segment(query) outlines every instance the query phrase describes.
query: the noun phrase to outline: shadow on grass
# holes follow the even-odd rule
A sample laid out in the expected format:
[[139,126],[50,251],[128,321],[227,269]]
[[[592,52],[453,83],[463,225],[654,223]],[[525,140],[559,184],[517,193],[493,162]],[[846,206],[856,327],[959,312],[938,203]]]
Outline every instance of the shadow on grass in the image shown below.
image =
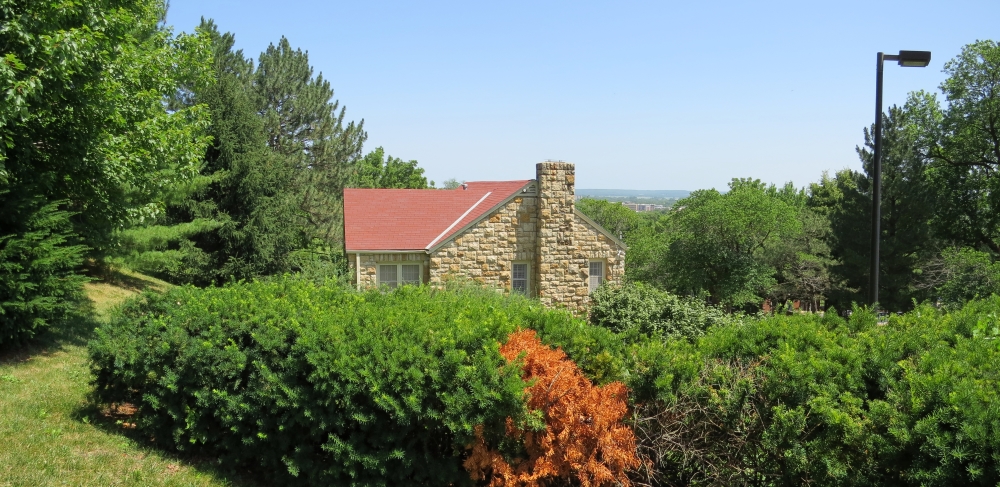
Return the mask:
[[168,284],[155,278],[136,273],[132,273],[113,267],[87,267],[87,274],[100,282],[135,292],[142,292],[148,290],[163,291]]
[[179,452],[173,449],[165,442],[158,442],[145,433],[136,429],[131,421],[132,409],[128,406],[117,408],[105,408],[89,402],[74,412],[72,416],[74,420],[88,423],[108,434],[117,436],[131,441],[135,448],[146,453],[154,453],[165,460],[190,467],[234,487],[260,487],[268,484],[259,480],[267,476],[247,468],[223,464],[215,457],[205,454]]
[[0,365],[11,365],[27,361],[33,357],[41,355],[47,355],[64,350],[68,346],[85,346],[93,334],[93,330],[100,324],[95,317],[92,303],[84,299],[80,303],[76,311],[64,319],[40,330],[33,338],[22,343],[13,343],[0,346]]
[[[0,344],[0,365],[14,364],[25,361],[36,355],[50,354],[63,349],[68,345],[84,347],[91,338],[94,330],[100,323],[99,317],[108,310],[99,308],[110,308],[124,300],[123,296],[101,296],[99,291],[93,293],[93,286],[103,285],[127,295],[138,294],[148,290],[163,292],[171,285],[150,277],[107,266],[102,266],[89,262],[84,267],[84,273],[93,280],[84,287],[90,287],[83,297],[79,298],[75,311],[64,319],[39,330],[34,337],[21,343]],[[105,301],[114,301],[110,305]]]

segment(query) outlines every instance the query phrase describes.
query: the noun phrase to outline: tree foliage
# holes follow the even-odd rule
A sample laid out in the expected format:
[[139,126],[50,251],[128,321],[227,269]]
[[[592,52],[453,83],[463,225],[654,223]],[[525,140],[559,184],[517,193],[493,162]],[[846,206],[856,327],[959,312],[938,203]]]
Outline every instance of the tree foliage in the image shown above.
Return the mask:
[[297,223],[307,232],[309,238],[319,238],[328,245],[340,245],[342,236],[342,200],[343,188],[348,185],[362,152],[362,145],[368,136],[363,129],[363,122],[345,122],[346,108],[333,98],[334,90],[321,73],[315,75],[309,61],[307,52],[292,48],[288,40],[283,36],[276,45],[272,44],[261,54],[249,80],[258,113],[262,116],[268,147],[284,159],[283,164],[292,169],[293,179],[289,192],[298,205],[301,217]]
[[1000,295],[1000,264],[991,253],[979,251],[967,248],[948,248],[943,251],[941,257],[928,265],[921,284],[926,288],[934,290],[934,297],[948,308],[960,308],[964,303],[977,299],[986,298],[992,295]]
[[0,236],[0,346],[23,342],[54,322],[63,319],[76,307],[81,296],[81,284],[87,280],[75,272],[81,264],[86,247],[75,243],[78,239],[72,231],[68,212],[58,209],[63,202],[44,203],[39,195],[32,198],[12,198],[0,207],[0,226],[5,230]]
[[707,293],[713,301],[731,306],[738,306],[762,301],[768,289],[776,284],[774,268],[763,258],[765,250],[775,242],[788,238],[802,229],[795,207],[778,196],[776,189],[769,188],[758,180],[747,180],[734,179],[730,184],[730,191],[724,194],[714,190],[699,190],[677,203],[668,223],[668,250],[663,258],[664,274],[669,289],[682,294],[693,295]]
[[209,54],[202,37],[174,34],[158,25],[164,9],[162,2],[151,0],[76,2],[46,2],[7,0],[0,4],[0,55],[0,91],[5,99],[0,104],[0,183],[8,187],[30,187],[30,191],[7,192],[2,198],[39,193],[48,201],[65,200],[73,215],[74,229],[95,251],[107,250],[113,231],[153,216],[162,209],[161,198],[174,184],[194,177],[207,140],[203,132],[208,114],[203,106],[195,105],[176,111],[166,111],[162,100],[175,91],[180,81],[199,86],[207,81],[205,68]]
[[[211,40],[215,62],[212,70],[215,83],[189,86],[171,100],[176,107],[204,104],[211,110],[213,144],[205,153],[199,176],[189,184],[175,186],[175,192],[167,197],[168,212],[149,226],[123,231],[123,253],[126,264],[177,282],[203,284],[295,271],[339,273],[342,243],[342,190],[355,173],[365,135],[363,123],[345,122],[345,111],[333,97],[333,89],[320,73],[315,75],[305,52],[292,48],[285,37],[262,53],[256,63],[234,48],[234,34],[220,32],[212,21],[204,21],[198,30]],[[422,173],[413,160],[410,172]]]
[[[913,96],[904,107],[893,106],[883,117],[882,187],[880,253],[880,304],[888,309],[901,310],[910,308],[914,299],[926,299],[927,295],[919,284],[924,267],[939,251],[940,241],[930,225],[935,209],[935,193],[927,174],[927,162],[921,151],[921,140],[924,132],[922,98]],[[826,177],[811,186],[811,207],[829,217],[831,231],[823,236],[833,258],[830,269],[841,285],[832,289],[832,301],[838,305],[850,306],[852,302],[866,302],[868,294],[871,245],[871,193],[873,140],[870,131],[865,129],[865,146],[857,148],[864,172],[842,170],[832,178]]]
[[[349,185],[358,188],[385,188],[408,189],[423,189],[433,187],[433,182],[429,183],[424,175],[424,169],[417,167],[417,160],[404,161],[386,154],[381,146],[363,157],[356,165]],[[458,183],[454,187],[445,189],[453,189],[458,187]]]
[[592,219],[614,235],[622,239],[629,235],[640,227],[642,217],[636,212],[621,204],[590,198],[582,198],[576,202],[576,208]]
[[203,104],[209,108],[212,120],[209,130],[213,142],[205,153],[199,177],[190,184],[176,187],[165,214],[152,225],[129,230],[122,234],[127,263],[140,270],[165,277],[175,282],[205,284],[277,273],[289,270],[288,258],[293,250],[305,246],[306,238],[294,193],[295,169],[287,164],[285,159],[267,146],[267,136],[257,100],[251,89],[254,63],[232,48],[236,40],[232,34],[221,34],[212,21],[204,21],[199,29],[210,41],[214,56],[214,83],[191,87],[177,103],[184,105]]
[[77,274],[86,250],[99,257],[114,247],[114,233],[128,225],[150,220],[163,212],[163,199],[175,186],[191,180],[196,174],[200,157],[209,141],[204,132],[209,114],[203,105],[195,105],[168,111],[163,102],[183,84],[202,86],[208,82],[207,67],[210,54],[203,36],[174,35],[160,24],[165,6],[158,0],[138,0],[78,2],[41,2],[29,0],[4,0],[0,2],[0,342],[25,339],[52,322],[65,316],[75,305],[85,279]]
[[945,64],[944,70],[949,76],[940,86],[948,105],[942,110],[933,98],[927,99],[923,104],[927,117],[935,119],[925,132],[925,153],[934,163],[929,175],[939,196],[936,201],[936,230],[945,238],[1000,254],[1000,177],[997,173],[1000,168],[1000,57],[1000,44],[994,41],[978,41],[964,47],[959,55]]

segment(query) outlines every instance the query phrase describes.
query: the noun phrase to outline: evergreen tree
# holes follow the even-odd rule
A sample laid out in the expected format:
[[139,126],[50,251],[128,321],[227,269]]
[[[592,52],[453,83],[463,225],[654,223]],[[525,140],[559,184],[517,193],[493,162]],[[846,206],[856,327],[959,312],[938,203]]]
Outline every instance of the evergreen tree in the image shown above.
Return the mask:
[[328,245],[339,246],[342,238],[342,203],[343,189],[348,183],[367,136],[363,129],[363,121],[344,123],[345,111],[333,97],[334,91],[329,82],[320,74],[314,75],[308,59],[308,53],[291,47],[288,40],[283,36],[277,45],[272,44],[260,55],[258,65],[251,78],[258,112],[262,116],[268,145],[294,172],[292,191],[300,212],[300,223],[310,237],[319,239]]
[[77,305],[85,278],[75,272],[81,264],[86,247],[75,243],[79,240],[72,230],[68,212],[58,209],[63,202],[45,203],[43,198],[30,188],[21,188],[25,194],[21,197],[7,194],[0,209],[0,228],[5,229],[0,236],[0,346],[18,343],[33,336],[39,331],[53,322],[62,319]]
[[212,21],[203,21],[199,29],[211,40],[214,56],[215,83],[197,87],[175,98],[174,104],[202,103],[209,107],[212,121],[209,130],[213,140],[205,155],[199,179],[180,188],[158,224],[125,232],[122,240],[129,244],[127,262],[141,270],[163,276],[175,282],[188,282],[202,285],[290,271],[290,253],[306,244],[295,196],[295,172],[285,158],[268,148],[268,137],[252,86],[254,75],[253,62],[233,48],[235,40],[231,33],[221,34]]
[[[931,223],[934,212],[934,196],[926,174],[927,161],[920,152],[920,110],[910,103],[903,107],[892,106],[883,116],[882,181],[880,261],[880,304],[891,311],[911,308],[913,299],[921,300],[927,297],[919,284],[921,270],[938,252],[940,245],[932,230]],[[828,240],[835,263],[832,267],[833,272],[845,285],[834,292],[833,301],[840,307],[848,307],[852,302],[866,303],[869,290],[871,219],[871,181],[873,140],[870,129],[865,129],[865,146],[857,148],[864,172],[845,170],[813,187],[813,206],[821,208],[829,217],[832,229]]]

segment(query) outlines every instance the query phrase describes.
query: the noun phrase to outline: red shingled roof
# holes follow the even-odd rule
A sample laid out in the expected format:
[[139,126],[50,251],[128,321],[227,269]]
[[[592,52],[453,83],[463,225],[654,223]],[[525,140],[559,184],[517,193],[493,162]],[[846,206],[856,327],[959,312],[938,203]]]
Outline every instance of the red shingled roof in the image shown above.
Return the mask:
[[452,190],[416,189],[359,189],[349,188],[344,190],[345,238],[346,250],[425,250],[446,240],[477,218],[487,213],[528,184],[529,180],[466,183],[467,189],[459,188]]

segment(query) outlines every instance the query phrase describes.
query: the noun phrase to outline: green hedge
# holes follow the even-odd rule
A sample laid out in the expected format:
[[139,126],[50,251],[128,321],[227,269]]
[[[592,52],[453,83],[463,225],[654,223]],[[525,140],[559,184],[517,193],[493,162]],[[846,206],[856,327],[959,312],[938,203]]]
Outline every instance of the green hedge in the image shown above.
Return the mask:
[[288,278],[205,289],[182,287],[127,303],[89,345],[98,402],[107,403],[129,402],[137,407],[136,422],[140,430],[178,449],[217,455],[225,464],[254,466],[282,475],[275,482],[323,485],[435,485],[469,483],[468,474],[461,468],[461,457],[478,423],[500,432],[506,417],[523,418],[526,412],[519,367],[508,366],[499,353],[499,344],[511,332],[541,319],[571,323],[569,315],[549,313],[522,299],[503,298],[494,292],[470,290],[437,292],[424,288],[406,288],[390,293],[357,293],[334,284],[322,285]]
[[286,278],[207,289],[180,288],[127,303],[91,344],[97,399],[103,403],[128,402],[138,406],[137,426],[172,447],[215,455],[230,465],[246,465],[281,474],[275,482],[323,485],[469,484],[460,464],[476,424],[485,424],[496,438],[506,417],[528,421],[519,370],[504,363],[497,346],[516,328],[534,328],[545,343],[562,347],[596,383],[623,380],[630,388],[640,452],[652,461],[653,470],[632,473],[637,481],[660,485],[996,485],[1000,478],[1000,298],[974,302],[953,313],[922,306],[881,326],[870,312],[858,308],[848,322],[833,314],[731,319],[711,325],[700,339],[676,340],[664,335],[619,334],[525,299],[471,288],[443,291],[420,288],[360,293],[334,285]]
[[634,347],[629,379],[636,405],[636,426],[643,453],[657,464],[653,475],[639,479],[672,485],[996,485],[1000,480],[1000,340],[1000,298],[992,298],[949,314],[926,305],[879,326],[873,314],[859,308],[848,322],[833,314],[777,316],[713,328],[695,344],[685,341],[650,342]]

